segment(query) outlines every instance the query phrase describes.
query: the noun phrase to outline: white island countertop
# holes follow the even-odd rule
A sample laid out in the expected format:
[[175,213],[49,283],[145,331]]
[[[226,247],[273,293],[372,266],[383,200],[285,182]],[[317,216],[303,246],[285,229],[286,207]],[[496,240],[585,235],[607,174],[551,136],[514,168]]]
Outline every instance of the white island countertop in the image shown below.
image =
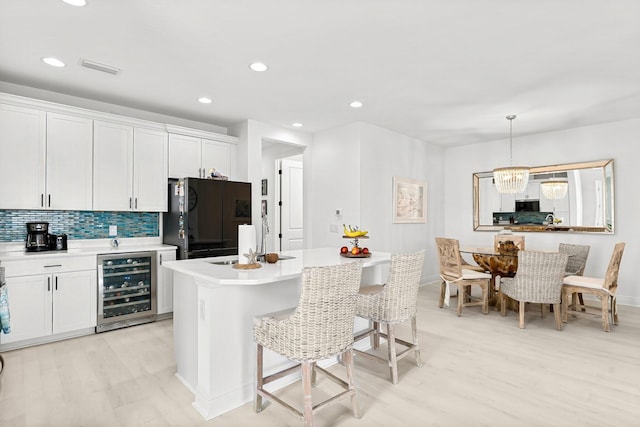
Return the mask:
[[391,254],[386,252],[377,252],[366,258],[352,258],[340,256],[338,249],[332,248],[296,250],[279,252],[279,256],[294,257],[289,259],[282,259],[273,264],[265,263],[260,263],[261,267],[254,269],[234,269],[231,264],[220,264],[226,261],[236,260],[236,256],[205,258],[163,262],[163,267],[220,285],[258,285],[277,282],[300,277],[304,267],[324,266],[355,262],[361,262],[364,267],[369,267],[389,263]]
[[[284,257],[293,257],[273,264],[261,263],[261,267],[256,269],[234,269],[231,264],[218,263],[233,260],[235,256],[169,261],[162,263],[162,267],[173,272],[174,295],[173,316],[174,352],[176,363],[176,376],[194,395],[193,407],[206,419],[210,419],[251,401],[255,393],[255,344],[253,340],[253,318],[265,314],[297,306],[300,294],[303,267],[327,266],[355,262],[362,263],[362,284],[383,283],[389,270],[391,254],[378,251],[365,258],[351,258],[341,256],[337,248],[282,251],[278,254]],[[278,370],[292,362],[273,353],[265,362],[265,370]],[[290,378],[282,378],[271,386],[277,388],[290,382]],[[354,329],[360,330],[368,325],[362,318],[363,324],[356,323]]]

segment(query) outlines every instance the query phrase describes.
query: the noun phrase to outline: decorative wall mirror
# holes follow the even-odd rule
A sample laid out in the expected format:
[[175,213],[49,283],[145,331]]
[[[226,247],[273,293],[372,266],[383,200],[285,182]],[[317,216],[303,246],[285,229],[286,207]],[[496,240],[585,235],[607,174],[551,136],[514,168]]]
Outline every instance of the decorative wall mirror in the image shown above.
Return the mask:
[[500,194],[493,183],[493,172],[479,172],[473,174],[474,202],[474,230],[483,231],[492,231],[506,229],[517,231],[546,232],[567,232],[614,233],[614,186],[613,159],[597,161],[537,167],[531,168],[528,186],[521,194]]

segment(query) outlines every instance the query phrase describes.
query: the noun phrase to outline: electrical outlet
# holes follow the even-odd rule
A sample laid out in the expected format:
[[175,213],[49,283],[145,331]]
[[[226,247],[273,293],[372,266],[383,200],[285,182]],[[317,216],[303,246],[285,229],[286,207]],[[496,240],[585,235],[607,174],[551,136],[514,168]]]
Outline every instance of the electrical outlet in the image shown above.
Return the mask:
[[117,231],[117,225],[110,225],[109,228],[109,236],[117,236],[118,232]]
[[330,232],[334,233],[338,233],[338,225],[336,224],[330,224],[329,229]]

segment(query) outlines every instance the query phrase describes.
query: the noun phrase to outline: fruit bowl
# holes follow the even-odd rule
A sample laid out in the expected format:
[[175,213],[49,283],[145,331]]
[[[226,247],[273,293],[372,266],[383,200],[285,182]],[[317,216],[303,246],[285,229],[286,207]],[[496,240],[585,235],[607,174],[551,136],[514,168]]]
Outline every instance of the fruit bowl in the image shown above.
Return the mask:
[[364,254],[366,253],[353,254],[350,252],[346,252],[348,253],[340,253],[341,256],[349,258],[366,258],[371,256],[371,252]]

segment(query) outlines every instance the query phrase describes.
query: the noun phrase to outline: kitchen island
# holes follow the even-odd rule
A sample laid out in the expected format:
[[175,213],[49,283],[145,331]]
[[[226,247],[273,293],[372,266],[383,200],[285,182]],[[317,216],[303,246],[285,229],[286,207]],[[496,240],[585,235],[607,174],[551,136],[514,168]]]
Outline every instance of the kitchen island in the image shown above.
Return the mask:
[[[387,278],[391,254],[377,252],[366,258],[347,258],[341,256],[335,248],[283,251],[279,256],[292,258],[281,260],[274,264],[261,264],[261,268],[248,270],[232,268],[231,264],[225,264],[236,257],[220,257],[163,262],[163,267],[173,271],[174,289],[174,347],[177,369],[176,375],[195,396],[194,407],[206,419],[213,418],[253,400],[255,383],[255,345],[253,339],[253,320],[256,316],[293,307],[298,303],[303,267],[336,265],[351,262],[361,262],[363,266],[362,282],[368,284],[382,283]],[[267,373],[293,363],[274,353],[265,352],[264,366]],[[290,379],[284,378],[274,384],[274,388],[285,385]],[[364,328],[367,323],[363,319],[356,322],[356,329]]]

